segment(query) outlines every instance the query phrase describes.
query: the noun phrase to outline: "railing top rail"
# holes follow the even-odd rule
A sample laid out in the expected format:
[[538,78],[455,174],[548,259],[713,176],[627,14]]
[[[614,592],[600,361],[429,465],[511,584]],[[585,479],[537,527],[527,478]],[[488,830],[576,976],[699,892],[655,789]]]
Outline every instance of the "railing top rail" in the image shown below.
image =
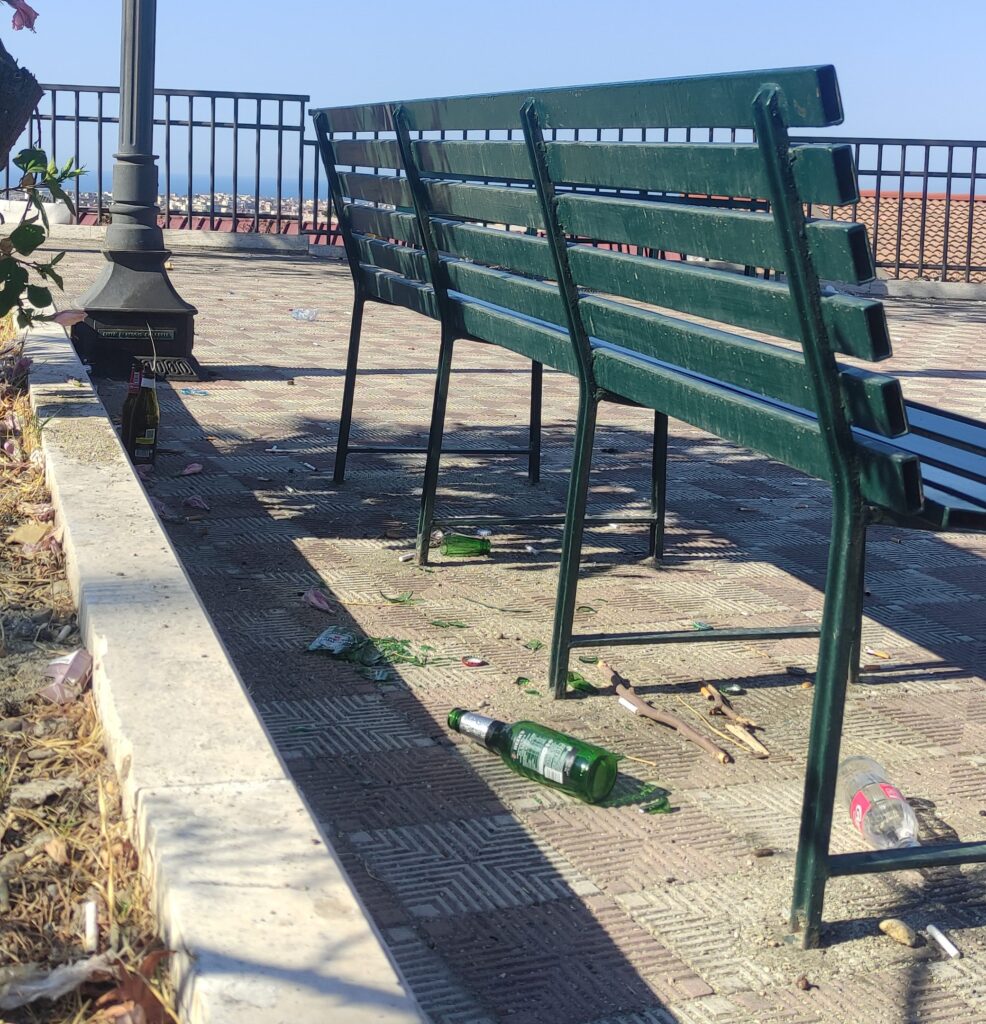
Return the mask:
[[978,148],[986,147],[986,140],[962,140],[880,137],[833,135],[828,136],[806,135],[799,135],[792,133],[792,141],[799,142],[824,143],[831,143],[835,142],[853,145],[897,145],[916,146]]
[[[199,98],[234,99],[309,102],[311,96],[304,94],[260,93],[254,92],[242,92],[222,90],[194,90],[165,88],[154,89],[155,95],[163,95]],[[101,86],[41,83],[41,88],[47,92],[119,93],[119,86]]]

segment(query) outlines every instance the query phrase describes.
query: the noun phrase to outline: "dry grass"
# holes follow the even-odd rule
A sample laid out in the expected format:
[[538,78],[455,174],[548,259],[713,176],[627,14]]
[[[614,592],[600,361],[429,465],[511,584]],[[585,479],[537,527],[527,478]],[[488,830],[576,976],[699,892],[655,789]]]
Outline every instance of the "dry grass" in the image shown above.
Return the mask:
[[[35,695],[41,671],[50,659],[78,645],[75,618],[65,579],[61,548],[54,526],[38,545],[6,544],[10,531],[23,524],[48,520],[50,505],[38,452],[42,426],[32,418],[26,396],[26,368],[19,346],[0,321],[0,426],[0,443],[13,442],[0,456],[0,765],[0,988],[27,964],[49,969],[92,955],[84,946],[84,907],[91,902],[97,907],[98,952],[112,951],[119,963],[115,975],[90,983],[54,1002],[42,1000],[23,1008],[0,1012],[0,1021],[16,1024],[54,1024],[109,1019],[114,1010],[95,1003],[110,990],[117,1020],[167,1020],[169,997],[153,979],[149,983],[154,992],[152,1013],[126,1009],[124,995],[133,990],[138,968],[149,952],[159,947],[149,898],[122,814],[118,781],[107,758],[91,692],[58,707]],[[10,806],[11,789],[36,780],[68,780],[73,787],[37,806]],[[11,673],[32,681],[26,693]]]

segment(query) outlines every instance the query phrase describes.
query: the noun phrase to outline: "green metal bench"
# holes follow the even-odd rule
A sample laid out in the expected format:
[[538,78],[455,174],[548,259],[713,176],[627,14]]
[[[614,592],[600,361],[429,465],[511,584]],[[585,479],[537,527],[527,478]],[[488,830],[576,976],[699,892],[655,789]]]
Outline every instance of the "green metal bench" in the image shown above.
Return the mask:
[[[539,482],[542,364],[576,375],[577,368],[568,339],[555,328],[550,345],[544,346],[527,321],[507,328],[489,304],[498,302],[508,274],[494,270],[502,250],[526,252],[521,269],[535,276],[552,276],[551,257],[542,239],[530,236],[543,228],[521,141],[508,144],[511,160],[486,166],[472,142],[463,148],[411,137],[421,132],[397,131],[392,105],[380,104],[351,108],[321,108],[312,111],[323,164],[353,280],[355,293],[334,470],[335,482],[343,481],[348,454],[427,453],[417,538],[417,561],[427,563],[441,454],[476,456],[529,454],[529,482]],[[349,442],[363,311],[367,300],[403,307],[441,322],[441,341],[428,448],[352,446]],[[462,340],[499,344],[532,358],[529,448],[444,448],[442,442],[455,341]],[[586,523],[647,523],[649,556],[660,559],[663,549],[667,417],[658,411],[653,415],[654,447],[649,513],[586,517]],[[479,514],[442,518],[442,524],[564,524],[563,515],[511,516]],[[442,192],[440,182],[422,186],[422,175],[440,172],[458,185],[467,180],[497,181],[498,186],[478,190],[463,200],[457,191]],[[562,315],[554,286],[544,285],[542,314],[558,318]],[[507,191],[517,169],[529,188]]]
[[[787,129],[838,125],[843,111],[833,68],[825,66],[684,79],[370,105],[332,112],[336,128],[357,132],[393,128],[410,196],[436,302],[453,328],[574,374],[580,401],[551,652],[551,680],[555,696],[564,696],[570,650],[591,646],[820,636],[791,924],[809,946],[818,942],[826,880],[837,875],[986,861],[986,842],[832,855],[829,846],[846,689],[858,666],[866,527],[876,521],[923,529],[986,529],[986,449],[980,424],[911,406],[917,429],[908,429],[908,409],[896,378],[837,362],[837,353],[876,362],[891,354],[882,304],[823,289],[819,280],[857,284],[873,277],[872,255],[861,224],[805,220],[808,204],[846,205],[859,195],[851,151],[843,145],[792,145]],[[577,636],[571,634],[597,408],[606,399],[626,401],[676,418],[832,483],[832,528],[822,626]],[[754,130],[754,144],[629,141],[628,133],[697,127]],[[730,207],[736,198],[770,201],[770,213]],[[474,225],[472,221],[522,225],[537,235]],[[694,261],[655,259],[643,252],[685,253]],[[448,134],[478,131],[505,137],[448,139]],[[740,272],[751,267],[774,273],[773,281]],[[579,141],[579,131],[602,132],[594,142]],[[664,509],[662,473],[654,508]],[[504,134],[520,127],[522,144]]]

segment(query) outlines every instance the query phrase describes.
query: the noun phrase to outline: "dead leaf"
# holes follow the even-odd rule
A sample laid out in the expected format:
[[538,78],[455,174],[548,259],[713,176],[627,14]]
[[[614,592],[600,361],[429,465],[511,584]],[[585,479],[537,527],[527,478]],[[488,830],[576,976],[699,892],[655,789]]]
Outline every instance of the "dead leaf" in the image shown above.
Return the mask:
[[45,844],[44,849],[52,861],[57,865],[62,866],[68,863],[67,845],[64,839],[60,838],[54,838]]
[[40,544],[51,528],[50,523],[34,522],[27,522],[18,527],[8,535],[7,542],[14,544],[27,544],[31,545]]
[[158,950],[146,956],[136,971],[120,962],[116,961],[116,975],[120,982],[115,988],[99,997],[95,1004],[100,1009],[91,1021],[113,1020],[119,1024],[178,1024],[177,1020],[148,982],[162,960],[172,954],[172,950]]
[[313,607],[326,612],[331,612],[335,610],[335,607],[324,591],[316,587],[311,588],[302,595],[302,601],[307,604]]

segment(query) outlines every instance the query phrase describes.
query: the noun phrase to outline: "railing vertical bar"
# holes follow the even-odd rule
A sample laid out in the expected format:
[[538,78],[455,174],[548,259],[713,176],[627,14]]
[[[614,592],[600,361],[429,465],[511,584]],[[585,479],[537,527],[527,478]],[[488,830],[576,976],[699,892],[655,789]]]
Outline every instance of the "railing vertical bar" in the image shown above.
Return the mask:
[[190,230],[193,226],[193,187],[192,183],[193,169],[193,139],[194,135],[193,96],[188,96],[188,143],[186,194],[187,203],[187,225]]
[[103,216],[103,191],[104,187],[103,176],[103,126],[104,122],[103,111],[103,91],[98,91],[97,96],[97,186],[96,206],[97,224],[101,224]]
[[940,280],[945,283],[948,279],[948,253],[951,207],[953,177],[953,169],[954,147],[949,146],[947,150],[946,183],[942,251],[942,264]]
[[298,180],[297,201],[298,217],[298,237],[302,236],[304,223],[304,160],[306,116],[306,101],[299,101],[298,155]]
[[234,96],[233,101],[232,153],[232,233],[237,233],[238,209],[238,144],[239,98]]
[[[77,88],[74,93],[74,166],[79,168],[80,162],[80,93]],[[75,223],[79,223],[80,213],[80,177],[76,176],[74,180],[74,193]]]
[[928,187],[930,163],[931,146],[925,144],[922,177],[922,184],[918,252],[918,267],[917,274],[919,280],[923,279],[925,256],[926,228],[928,201]]
[[976,187],[978,146],[974,146],[972,150],[970,170],[969,195],[969,206],[966,245],[965,272],[965,282],[971,282],[972,253],[974,230],[974,220],[976,204]]
[[260,130],[262,107],[262,100],[258,97],[256,101],[256,120],[255,159],[254,194],[254,232],[259,232],[260,196],[260,175],[261,153],[261,128]]
[[165,132],[164,176],[165,180],[164,199],[164,227],[169,230],[171,226],[171,95],[166,93],[164,110]]
[[900,148],[900,158],[897,219],[897,231],[895,255],[895,277],[900,279],[903,217],[904,207],[904,197],[906,170],[906,160],[907,144],[902,144]]
[[50,159],[57,163],[57,89],[52,89],[51,94],[51,150],[49,154]]
[[276,230],[279,235],[282,229],[282,188],[283,166],[283,113],[284,105],[283,100],[277,100],[278,115],[277,124],[277,161],[276,184]]
[[[854,147],[854,165],[857,170],[857,176],[860,165],[861,145],[857,142]],[[858,200],[852,204],[851,211],[851,218],[854,222],[858,220],[858,215],[859,203]],[[834,210],[831,219],[834,219]]]
[[883,143],[877,145],[877,154],[873,224],[873,238],[872,243],[875,261],[878,267],[880,265],[879,252],[879,225],[882,181]]
[[210,178],[209,223],[210,230],[215,230],[215,177],[216,131],[216,96],[211,96],[210,101],[210,164],[209,168]]

